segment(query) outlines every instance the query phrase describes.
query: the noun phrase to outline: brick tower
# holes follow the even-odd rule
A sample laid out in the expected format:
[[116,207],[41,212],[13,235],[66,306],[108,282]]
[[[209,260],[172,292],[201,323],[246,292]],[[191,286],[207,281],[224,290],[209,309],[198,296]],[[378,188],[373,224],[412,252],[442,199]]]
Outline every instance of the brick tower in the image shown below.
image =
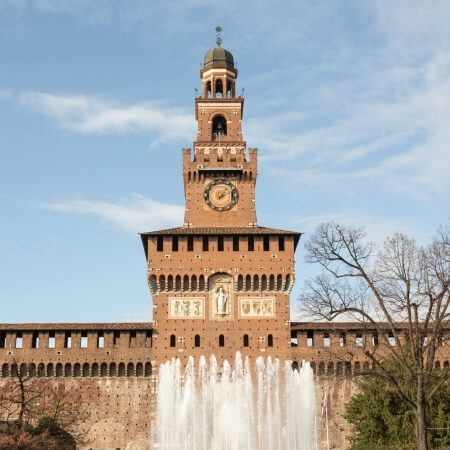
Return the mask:
[[247,152],[241,129],[244,99],[236,94],[237,70],[231,53],[220,46],[221,41],[218,37],[217,47],[207,52],[200,75],[202,82],[202,94],[195,99],[195,116],[198,123],[197,138],[192,149],[183,149],[183,173],[186,208],[183,227],[156,231],[141,234],[148,264],[148,280],[153,298],[153,350],[154,368],[173,357],[179,357],[184,364],[191,354],[195,357],[215,355],[220,364],[225,358],[232,363],[237,350],[253,359],[259,355],[277,357],[283,360],[291,360],[289,294],[294,281],[294,253],[301,233],[286,231],[258,226],[255,207],[255,185],[257,174],[257,149],[251,147]]

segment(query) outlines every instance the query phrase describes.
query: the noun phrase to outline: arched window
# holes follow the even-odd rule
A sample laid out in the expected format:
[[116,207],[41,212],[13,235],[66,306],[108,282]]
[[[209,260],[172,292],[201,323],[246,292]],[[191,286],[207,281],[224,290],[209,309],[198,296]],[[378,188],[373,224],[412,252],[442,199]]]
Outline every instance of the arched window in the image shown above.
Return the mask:
[[223,334],[222,334],[220,335],[219,336],[219,347],[224,347],[225,343],[225,338]]
[[134,368],[134,364],[130,362],[129,364],[128,362],[127,369],[127,377],[131,377],[135,375]]
[[325,364],[322,360],[319,364],[318,370],[318,374],[320,375],[324,375],[325,373]]
[[239,291],[243,290],[243,277],[244,276],[240,275],[238,277],[238,289]]
[[356,374],[360,374],[361,372],[361,367],[360,362],[356,361],[358,362],[355,362],[354,369],[354,373]]
[[147,362],[145,365],[145,376],[147,377],[151,376],[152,372],[152,366],[150,362]]
[[266,275],[262,275],[261,280],[261,290],[267,290],[267,277]]
[[245,288],[246,290],[250,290],[251,288],[251,276],[249,275],[247,275],[245,279]]
[[363,364],[363,373],[368,373],[369,371],[369,362],[367,361],[366,360]]
[[244,347],[248,347],[249,345],[249,338],[248,334],[245,334],[243,337],[243,345]]
[[101,377],[105,377],[108,376],[108,370],[107,365],[105,362],[101,364],[100,369],[100,375]]
[[269,333],[267,341],[268,343],[268,347],[273,347],[273,336],[274,335],[270,334]]
[[165,276],[163,275],[162,274],[159,278],[159,287],[161,291],[164,291],[166,287],[165,280]]
[[177,291],[181,291],[181,277],[178,275],[177,274],[175,281],[175,290]]
[[275,279],[274,275],[270,275],[269,280],[269,290],[271,290],[271,291],[275,290]]
[[83,377],[89,377],[90,373],[89,369],[89,365],[88,363],[84,363],[83,366]]
[[176,337],[173,333],[170,337],[170,347],[175,347],[176,345]]
[[342,375],[343,373],[343,364],[340,360],[338,363],[337,361],[336,368],[336,375]]
[[277,290],[281,290],[282,288],[282,276],[280,273],[277,277]]
[[183,290],[185,290],[185,291],[189,289],[189,279],[188,275],[185,275],[183,278]]
[[38,377],[42,377],[45,376],[45,365],[42,363],[41,362],[38,366],[38,370],[37,375]]
[[441,370],[440,369],[440,361],[436,361],[435,364],[435,369]]
[[259,290],[259,279],[258,275],[254,275],[253,288],[255,290]]
[[2,377],[8,377],[9,375],[9,365],[6,363],[5,362],[2,366]]
[[71,377],[72,375],[72,367],[70,363],[66,363],[65,365],[64,372],[64,376],[67,377]]
[[[16,363],[12,363],[14,364],[11,364],[11,370],[10,368],[11,372],[10,373],[11,377],[17,377],[18,373],[18,368]],[[45,376],[45,373],[44,374]]]
[[111,377],[116,376],[116,365],[115,363],[111,363],[109,367],[109,373]]
[[96,377],[100,374],[99,373],[98,363],[93,363],[92,365],[91,372],[91,376]]
[[139,361],[136,365],[136,376],[141,377],[139,376],[143,376],[143,364],[140,362]]
[[327,369],[327,375],[333,375],[334,373],[334,366],[333,362],[329,361],[331,362],[328,362]]
[[58,363],[56,366],[55,376],[58,377],[62,377],[63,375],[63,367],[61,363]]
[[227,134],[227,124],[226,120],[223,116],[219,115],[215,117],[214,117],[212,125],[212,138],[214,139],[217,137],[222,136],[226,136]]
[[200,347],[200,335],[196,334],[194,338],[194,346],[196,347]]
[[29,366],[29,376],[32,377],[36,376],[36,365],[33,363],[32,362]]
[[47,377],[53,377],[54,375],[54,367],[52,363],[49,363],[47,366]]
[[20,366],[20,373],[22,377],[25,377],[27,374],[27,365],[24,363],[23,362]]
[[197,289],[197,279],[196,275],[193,275],[191,279],[191,289],[194,291],[198,290]]
[[285,289],[288,290],[290,286],[291,282],[291,278],[290,274],[287,274],[286,279],[286,285]]
[[210,98],[211,96],[211,81],[207,81],[206,86],[206,98]]
[[172,275],[168,275],[167,280],[167,289],[168,291],[172,291],[173,289],[173,277]]
[[296,371],[294,370],[298,371],[299,367],[298,363],[297,361],[293,361],[292,366],[292,370],[293,370]]
[[118,376],[121,377],[125,376],[125,365],[122,361],[120,364],[119,362],[118,371]]

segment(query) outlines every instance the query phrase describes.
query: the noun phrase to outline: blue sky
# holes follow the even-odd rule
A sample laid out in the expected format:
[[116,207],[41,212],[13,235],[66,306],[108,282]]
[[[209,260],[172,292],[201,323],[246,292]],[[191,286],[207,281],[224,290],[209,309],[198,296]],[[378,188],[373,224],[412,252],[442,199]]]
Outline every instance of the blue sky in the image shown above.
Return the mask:
[[[446,0],[429,3],[414,0],[382,1],[231,1],[177,0],[164,1],[48,0],[0,0],[0,322],[95,322],[151,319],[151,302],[146,280],[146,263],[138,232],[182,225],[183,208],[181,147],[190,147],[195,137],[194,88],[200,88],[199,70],[205,52],[214,46],[215,25],[222,25],[223,46],[233,53],[239,71],[238,91],[245,87],[244,134],[248,146],[259,148],[259,169],[256,200],[259,224],[300,231],[308,236],[321,221],[332,220],[366,227],[369,237],[380,244],[387,235],[401,230],[426,244],[441,224],[448,224],[450,199],[450,3]],[[303,263],[303,244],[297,250],[297,282],[292,294],[293,311],[302,281],[314,270]]]

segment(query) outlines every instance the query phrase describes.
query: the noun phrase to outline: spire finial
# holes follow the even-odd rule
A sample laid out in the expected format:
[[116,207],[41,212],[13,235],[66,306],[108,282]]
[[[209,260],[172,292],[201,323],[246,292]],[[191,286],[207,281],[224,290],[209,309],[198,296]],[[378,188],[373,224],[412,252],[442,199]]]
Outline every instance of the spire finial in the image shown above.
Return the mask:
[[222,31],[222,28],[219,26],[218,25],[215,29],[216,33],[216,44],[220,47],[222,40],[220,36],[220,32]]

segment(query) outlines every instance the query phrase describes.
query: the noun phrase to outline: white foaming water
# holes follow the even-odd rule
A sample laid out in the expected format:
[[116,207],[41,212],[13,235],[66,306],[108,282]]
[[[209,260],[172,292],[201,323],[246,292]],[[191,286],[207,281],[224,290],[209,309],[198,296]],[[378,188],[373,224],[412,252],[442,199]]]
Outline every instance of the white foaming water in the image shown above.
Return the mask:
[[234,370],[226,360],[219,371],[215,357],[211,355],[209,367],[204,357],[200,358],[197,369],[194,364],[194,358],[190,357],[184,373],[181,372],[181,362],[177,359],[173,359],[160,366],[157,402],[157,408],[155,448],[197,450],[308,450],[315,449],[315,401],[313,372],[308,363],[304,363],[299,371],[293,371],[288,362],[281,367],[278,359],[257,357],[253,378],[248,358],[243,362],[240,353],[236,352]]

